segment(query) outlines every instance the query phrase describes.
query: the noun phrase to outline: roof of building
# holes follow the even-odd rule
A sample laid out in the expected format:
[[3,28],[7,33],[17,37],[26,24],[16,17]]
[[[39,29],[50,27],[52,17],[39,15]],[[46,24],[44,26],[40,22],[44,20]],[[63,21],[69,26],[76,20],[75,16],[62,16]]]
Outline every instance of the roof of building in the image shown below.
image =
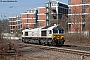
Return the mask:
[[45,4],[51,2],[56,3],[60,3],[65,5],[69,5],[68,4],[61,2],[60,2],[56,0],[51,0],[47,2],[45,2]]

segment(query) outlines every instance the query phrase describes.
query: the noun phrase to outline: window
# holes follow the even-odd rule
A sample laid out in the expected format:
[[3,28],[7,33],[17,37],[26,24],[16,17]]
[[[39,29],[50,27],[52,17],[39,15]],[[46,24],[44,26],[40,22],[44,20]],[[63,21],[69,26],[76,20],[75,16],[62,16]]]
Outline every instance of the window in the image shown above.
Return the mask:
[[56,6],[56,3],[51,3],[51,6]]
[[47,7],[46,12],[49,13],[49,9]]
[[82,15],[82,22],[85,22],[85,15]]
[[71,11],[71,7],[69,7],[68,12],[70,15]]
[[20,17],[18,15],[17,20],[20,20]]
[[68,4],[70,5],[71,4],[71,0],[68,0]]
[[47,19],[49,19],[49,15],[47,13],[46,18]]
[[49,30],[49,34],[52,34],[52,32],[53,31]]
[[82,0],[82,4],[83,4],[87,3],[85,1],[87,0]]
[[50,25],[49,24],[49,20],[47,18],[46,22],[46,26]]
[[27,18],[26,22],[27,24],[29,20]]
[[46,36],[46,34],[47,36],[46,31],[41,31],[41,36]]
[[82,6],[82,13],[85,13],[85,6]]
[[22,34],[23,36],[23,31]]
[[64,33],[64,30],[62,29],[60,30],[59,31],[60,34]]
[[53,32],[54,33],[58,33],[58,30],[54,29]]
[[68,24],[68,30],[71,31],[71,24]]
[[[82,8],[82,13],[85,13],[85,5],[83,5]],[[82,0],[82,4],[85,4],[85,1],[87,0]]]
[[17,29],[20,29],[20,26],[17,26]]
[[34,13],[34,10],[32,10],[32,13]]
[[82,31],[85,31],[85,24],[82,24]]
[[28,36],[28,32],[25,32],[25,36]]
[[72,16],[70,14],[68,17],[68,22],[71,23],[71,20]]
[[18,21],[17,20],[17,24],[20,24],[22,22]]
[[49,6],[47,2],[46,5],[47,8]]

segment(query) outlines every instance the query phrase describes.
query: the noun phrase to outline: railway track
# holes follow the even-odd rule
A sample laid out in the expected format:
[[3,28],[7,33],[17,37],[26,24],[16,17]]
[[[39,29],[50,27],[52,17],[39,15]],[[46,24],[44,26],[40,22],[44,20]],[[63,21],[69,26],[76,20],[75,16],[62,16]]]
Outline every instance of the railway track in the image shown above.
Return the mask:
[[[86,57],[90,57],[90,50],[89,52],[90,47],[85,47],[75,46],[69,45],[65,45],[61,47],[48,46],[44,46],[35,44],[28,44],[20,42],[19,44],[18,42],[18,44],[20,48],[29,47],[39,49],[52,51],[65,53],[78,55],[82,57],[80,58],[83,60],[85,56]],[[75,49],[74,50],[74,48],[75,48]],[[79,49],[78,50],[78,48],[79,48]],[[80,48],[81,48],[81,49],[80,50]],[[82,48],[83,48],[83,49],[82,50]],[[87,50],[84,50],[85,49]]]
[[90,51],[84,51],[80,50],[70,49],[59,47],[46,46],[36,45],[32,44],[28,45],[26,43],[25,47],[32,47],[40,49],[49,50],[58,52],[69,53],[79,55],[86,56],[90,56]]

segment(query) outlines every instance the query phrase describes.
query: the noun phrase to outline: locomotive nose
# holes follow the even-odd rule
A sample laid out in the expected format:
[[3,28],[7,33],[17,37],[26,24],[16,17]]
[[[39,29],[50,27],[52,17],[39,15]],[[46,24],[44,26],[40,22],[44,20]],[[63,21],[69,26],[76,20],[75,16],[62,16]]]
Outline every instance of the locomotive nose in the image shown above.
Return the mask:
[[60,38],[60,36],[57,36],[57,40],[61,39]]

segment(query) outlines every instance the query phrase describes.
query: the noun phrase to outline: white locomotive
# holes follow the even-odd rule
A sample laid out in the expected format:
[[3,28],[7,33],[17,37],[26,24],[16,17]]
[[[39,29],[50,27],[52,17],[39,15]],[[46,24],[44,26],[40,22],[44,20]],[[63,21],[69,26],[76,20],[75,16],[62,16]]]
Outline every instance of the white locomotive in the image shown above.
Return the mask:
[[38,28],[30,29],[26,29],[22,31],[22,40],[23,42],[32,43],[36,43],[46,45],[63,45],[65,40],[64,39],[64,30],[61,26],[55,25],[53,26],[49,26]]

